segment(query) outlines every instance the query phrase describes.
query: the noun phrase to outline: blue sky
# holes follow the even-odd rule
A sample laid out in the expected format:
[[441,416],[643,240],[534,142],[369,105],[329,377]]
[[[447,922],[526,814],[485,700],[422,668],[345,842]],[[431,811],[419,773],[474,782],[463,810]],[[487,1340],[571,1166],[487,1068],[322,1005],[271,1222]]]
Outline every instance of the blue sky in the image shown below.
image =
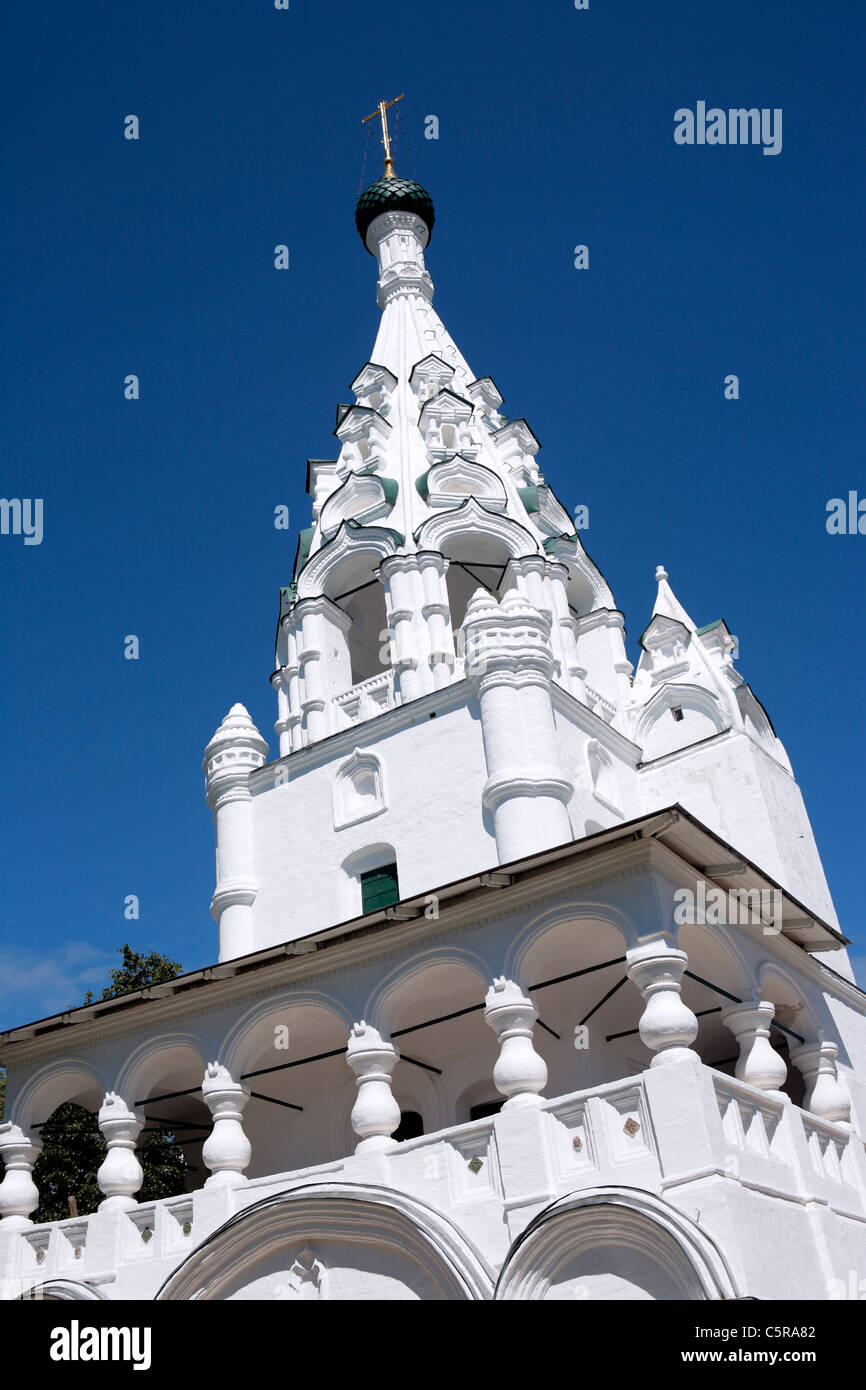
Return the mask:
[[[371,350],[376,328],[375,267],[353,229],[368,110],[399,91],[414,167],[438,208],[428,261],[441,314],[477,374],[494,376],[510,416],[525,416],[543,442],[542,467],[566,506],[590,506],[588,545],[626,615],[631,654],[653,604],[655,564],[667,565],[675,591],[698,624],[723,616],[740,639],[740,668],[770,712],[802,787],[843,926],[866,958],[860,919],[866,714],[863,699],[866,537],[826,534],[827,499],[866,489],[860,434],[863,368],[862,6],[739,0],[720,6],[593,0],[583,13],[569,0],[416,6],[342,0],[295,0],[282,12],[267,0],[11,5],[5,16],[3,259],[7,274],[2,496],[44,498],[43,544],[0,535],[3,760],[0,1026],[64,1008],[104,981],[121,941],[170,953],[190,969],[217,958],[216,929],[208,914],[214,867],[212,824],[203,796],[201,751],[231,703],[242,700],[274,748],[271,670],[279,586],[291,580],[296,530],[309,522],[305,458],[331,456],[335,406]],[[783,108],[783,151],[674,144],[674,111],[697,104]],[[277,505],[290,506],[292,534],[273,529]],[[274,270],[275,244],[290,246],[291,270]],[[590,271],[574,270],[574,245],[590,246]],[[140,661],[123,660],[123,638],[139,635]],[[141,400],[124,400],[126,374],[140,375]],[[140,897],[140,920],[124,921],[125,895]],[[138,142],[122,138],[128,113],[142,122]],[[739,375],[740,400],[723,399],[727,374]],[[428,114],[440,119],[439,140],[423,138]],[[397,171],[413,172],[400,136]]]

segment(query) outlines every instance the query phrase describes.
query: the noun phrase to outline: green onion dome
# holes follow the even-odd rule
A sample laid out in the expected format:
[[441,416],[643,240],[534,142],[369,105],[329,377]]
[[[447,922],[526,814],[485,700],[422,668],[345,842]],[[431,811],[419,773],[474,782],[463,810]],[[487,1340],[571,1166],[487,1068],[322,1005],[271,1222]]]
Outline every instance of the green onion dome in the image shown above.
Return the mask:
[[364,190],[357,203],[355,219],[358,231],[365,244],[367,231],[374,219],[383,213],[391,211],[407,211],[416,214],[426,225],[429,238],[435,219],[434,207],[429,194],[415,181],[393,176],[379,179]]

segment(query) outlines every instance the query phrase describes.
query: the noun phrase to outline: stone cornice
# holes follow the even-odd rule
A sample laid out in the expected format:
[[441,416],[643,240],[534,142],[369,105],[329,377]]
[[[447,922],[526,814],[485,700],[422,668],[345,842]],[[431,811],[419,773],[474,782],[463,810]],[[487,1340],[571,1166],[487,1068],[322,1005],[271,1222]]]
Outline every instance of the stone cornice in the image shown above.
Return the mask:
[[598,739],[601,744],[613,752],[631,767],[639,767],[642,754],[641,748],[626,736],[608,724],[590,708],[571,694],[554,679],[551,683],[551,690],[554,707],[589,735]]
[[577,633],[580,635],[600,627],[617,627],[624,630],[625,624],[625,617],[619,609],[599,608],[583,616],[576,616]]

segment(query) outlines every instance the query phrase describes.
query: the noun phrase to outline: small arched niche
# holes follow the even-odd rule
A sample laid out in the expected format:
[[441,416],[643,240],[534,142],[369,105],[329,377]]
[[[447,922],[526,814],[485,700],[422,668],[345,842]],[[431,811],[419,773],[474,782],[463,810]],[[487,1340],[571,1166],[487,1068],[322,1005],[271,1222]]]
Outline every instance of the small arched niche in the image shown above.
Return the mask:
[[620,799],[614,762],[610,753],[595,739],[591,739],[587,748],[587,753],[593,794],[603,805],[617,814],[621,816]]
[[375,817],[386,810],[386,804],[383,773],[379,759],[371,753],[355,749],[351,757],[344,762],[336,774],[333,790],[333,813],[335,830],[339,830]]

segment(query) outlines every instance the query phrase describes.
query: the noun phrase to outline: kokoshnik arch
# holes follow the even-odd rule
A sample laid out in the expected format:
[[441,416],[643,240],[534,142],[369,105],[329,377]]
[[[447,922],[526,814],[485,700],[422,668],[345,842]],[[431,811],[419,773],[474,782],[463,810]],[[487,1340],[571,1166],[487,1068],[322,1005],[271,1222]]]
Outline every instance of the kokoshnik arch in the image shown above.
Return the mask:
[[[335,458],[308,462],[313,524],[300,534],[293,580],[281,592],[275,660],[276,757],[240,703],[232,707],[205,750],[205,784],[216,832],[218,961],[175,980],[8,1031],[0,1041],[8,1076],[7,1119],[0,1129],[0,1294],[63,1299],[626,1299],[823,1298],[866,1257],[865,1016],[802,799],[771,719],[732,661],[733,640],[723,621],[697,627],[658,568],[656,598],[634,670],[626,654],[623,614],[538,464],[539,441],[524,419],[509,419],[492,378],[475,376],[437,314],[425,256],[435,219],[430,195],[394,172],[382,103],[386,172],[359,197],[355,225],[378,270],[379,334],[337,414]],[[36,1225],[32,1170],[44,1121],[65,1100],[97,1112],[109,1151],[97,1177],[104,1199],[94,1215]],[[189,1156],[189,1191],[157,1203],[141,1203],[137,1144],[146,1125],[170,1126]],[[682,919],[682,894],[702,889],[753,907],[730,923]]]

